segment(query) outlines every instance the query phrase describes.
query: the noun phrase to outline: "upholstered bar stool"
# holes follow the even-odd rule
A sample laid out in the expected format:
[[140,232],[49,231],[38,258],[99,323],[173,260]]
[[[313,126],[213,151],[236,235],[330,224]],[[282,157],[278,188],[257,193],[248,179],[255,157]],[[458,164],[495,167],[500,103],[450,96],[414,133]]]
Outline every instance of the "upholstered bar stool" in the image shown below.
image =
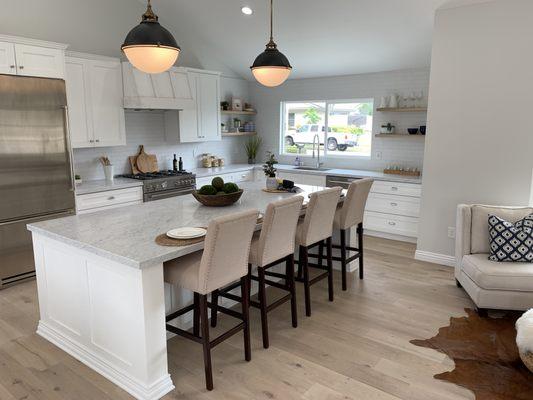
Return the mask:
[[[363,279],[364,275],[363,252],[363,218],[367,200],[373,183],[373,179],[360,179],[352,182],[349,187],[344,201],[342,207],[338,208],[336,212],[333,225],[334,229],[340,231],[340,245],[333,245],[333,248],[340,249],[341,257],[333,257],[333,260],[341,262],[342,278],[342,291],[347,290],[347,265],[353,261],[359,258],[359,278]],[[346,245],[346,231],[357,225],[358,245],[357,249]],[[347,251],[357,252],[353,256],[347,257]]]
[[[203,346],[206,387],[209,391],[213,389],[213,383],[211,359],[211,349],[218,344],[242,330],[244,331],[245,360],[250,362],[251,356],[249,318],[249,296],[248,259],[252,236],[257,222],[258,211],[253,210],[220,217],[212,220],[208,227],[203,252],[198,252],[185,256],[164,264],[164,276],[165,282],[190,290],[194,293],[194,304],[193,304],[166,317],[167,322],[190,311],[194,311],[193,333],[175,327],[167,323],[166,327],[168,331],[199,343]],[[209,339],[208,312],[207,294],[240,279],[242,298],[242,313],[220,307],[220,311],[242,320],[238,325],[213,340]]]
[[[332,259],[332,243],[333,221],[342,190],[339,186],[311,194],[304,219],[299,222],[296,234],[296,244],[299,250],[298,271],[298,276],[297,280],[304,283],[305,303],[306,315],[311,317],[310,287],[321,280],[327,278],[328,284],[329,300],[333,301],[334,297],[333,282]],[[309,263],[308,255],[310,249],[318,245],[324,245],[324,241],[327,249],[327,267]],[[326,271],[311,279],[309,276],[309,267],[317,268]]]
[[[258,281],[259,287],[259,301],[250,301],[251,306],[259,308],[261,313],[263,348],[269,348],[269,342],[267,313],[271,311],[290,300],[291,304],[292,326],[297,328],[297,310],[294,271],[294,246],[296,229],[303,202],[303,197],[298,196],[268,204],[264,215],[262,227],[260,234],[255,234],[252,240],[249,261],[249,278]],[[267,306],[266,299],[266,284],[288,292],[289,293]],[[227,292],[237,287],[233,285],[218,293],[221,297],[225,297],[235,301],[241,301],[241,297]],[[285,274],[267,271],[283,262],[287,265]],[[213,308],[212,325],[216,324],[215,309],[215,298],[213,298]],[[284,280],[284,284],[265,278],[271,276]],[[258,276],[252,274],[252,266],[257,266]]]

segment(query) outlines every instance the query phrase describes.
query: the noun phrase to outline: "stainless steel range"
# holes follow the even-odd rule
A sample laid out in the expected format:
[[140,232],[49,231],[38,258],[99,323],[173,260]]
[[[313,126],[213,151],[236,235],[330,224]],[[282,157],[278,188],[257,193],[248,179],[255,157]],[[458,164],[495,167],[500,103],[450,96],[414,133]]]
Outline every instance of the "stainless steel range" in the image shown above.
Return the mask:
[[192,193],[196,187],[196,176],[190,172],[182,171],[170,171],[162,171],[154,173],[128,174],[120,176],[122,177],[139,180],[143,181],[143,200],[145,202],[163,199],[171,197],[184,195]]

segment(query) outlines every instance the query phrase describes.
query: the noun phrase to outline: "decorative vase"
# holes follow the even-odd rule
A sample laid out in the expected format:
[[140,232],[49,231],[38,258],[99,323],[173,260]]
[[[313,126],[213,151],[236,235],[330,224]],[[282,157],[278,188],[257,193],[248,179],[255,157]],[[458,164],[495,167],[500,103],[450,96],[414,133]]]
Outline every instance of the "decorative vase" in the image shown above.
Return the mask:
[[394,94],[390,96],[389,104],[389,108],[398,108],[399,105],[398,100],[398,95]]
[[255,158],[248,158],[248,164],[252,164],[251,165],[256,163],[256,162]]
[[267,177],[266,180],[266,189],[271,190],[276,190],[278,187],[278,182],[276,178],[274,177]]
[[113,182],[114,178],[114,166],[112,165],[106,165],[105,167],[104,165],[104,170],[105,180],[108,182]]

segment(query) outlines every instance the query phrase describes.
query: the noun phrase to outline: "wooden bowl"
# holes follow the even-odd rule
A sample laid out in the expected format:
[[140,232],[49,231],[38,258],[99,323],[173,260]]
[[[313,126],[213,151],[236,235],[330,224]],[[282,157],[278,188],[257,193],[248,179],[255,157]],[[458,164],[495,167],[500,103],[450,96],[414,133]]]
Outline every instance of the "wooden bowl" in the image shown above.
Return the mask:
[[533,353],[529,352],[528,352],[524,354],[520,352],[520,356],[523,362],[529,370],[533,373]]
[[204,195],[200,194],[195,190],[192,194],[196,200],[205,206],[212,207],[219,207],[228,206],[233,204],[239,200],[243,193],[242,188],[238,192],[227,194],[208,195]]

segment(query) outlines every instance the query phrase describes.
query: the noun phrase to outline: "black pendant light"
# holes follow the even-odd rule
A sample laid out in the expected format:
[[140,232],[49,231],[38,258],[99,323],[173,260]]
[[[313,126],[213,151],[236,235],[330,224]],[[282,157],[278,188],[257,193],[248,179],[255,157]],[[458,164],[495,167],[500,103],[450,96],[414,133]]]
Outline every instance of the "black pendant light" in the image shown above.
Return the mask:
[[180,52],[180,48],[171,33],[159,24],[157,15],[152,11],[151,2],[152,1],[148,0],[147,9],[142,18],[141,23],[132,29],[128,34],[121,48],[130,62],[138,69],[147,73],[160,73],[165,71],[172,67],[178,58]]
[[256,58],[251,69],[256,80],[263,85],[269,87],[275,87],[280,85],[286,81],[291,72],[292,68],[286,56],[277,49],[277,46],[273,39],[273,0],[271,0],[270,17],[270,40],[266,47],[265,51]]

